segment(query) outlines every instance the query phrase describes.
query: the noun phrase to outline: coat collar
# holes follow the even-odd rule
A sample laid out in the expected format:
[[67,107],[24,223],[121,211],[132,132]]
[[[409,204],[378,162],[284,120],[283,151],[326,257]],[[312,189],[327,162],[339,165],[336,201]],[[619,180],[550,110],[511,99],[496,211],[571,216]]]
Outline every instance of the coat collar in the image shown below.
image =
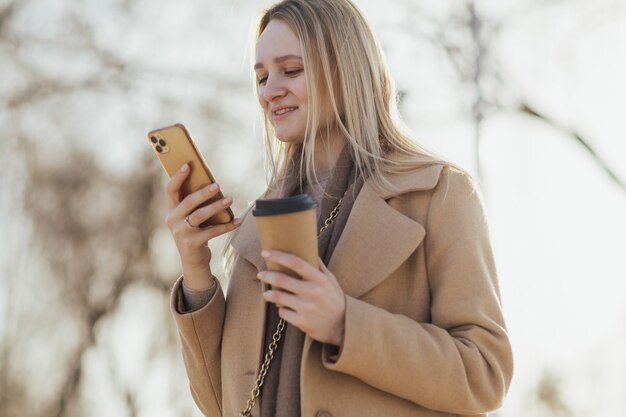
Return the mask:
[[[329,262],[328,267],[335,275],[344,292],[350,296],[358,298],[375,286],[398,267],[419,245],[425,235],[425,230],[422,225],[391,207],[386,200],[392,197],[410,192],[431,189],[437,185],[443,165],[435,164],[402,174],[388,174],[386,177],[395,188],[396,192],[379,195],[375,191],[369,178],[356,198],[346,225]],[[238,254],[251,263],[259,270],[266,269],[264,261],[260,254],[261,248],[254,217],[249,212],[232,243]],[[275,197],[275,192],[269,192],[266,197]],[[385,257],[382,263],[380,255]]]

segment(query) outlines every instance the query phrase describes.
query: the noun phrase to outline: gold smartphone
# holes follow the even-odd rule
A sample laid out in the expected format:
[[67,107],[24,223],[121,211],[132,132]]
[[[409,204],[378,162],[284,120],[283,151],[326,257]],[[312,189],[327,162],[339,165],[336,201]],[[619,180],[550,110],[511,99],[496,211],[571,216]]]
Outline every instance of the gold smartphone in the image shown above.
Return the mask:
[[[185,126],[181,123],[148,132],[148,140],[166,172],[170,178],[187,162],[190,167],[190,173],[181,187],[181,200],[188,195],[216,181],[209,169],[203,157]],[[228,223],[234,220],[234,214],[230,208],[226,208],[198,226],[203,227]],[[198,207],[202,207],[225,197],[221,191],[215,196]]]

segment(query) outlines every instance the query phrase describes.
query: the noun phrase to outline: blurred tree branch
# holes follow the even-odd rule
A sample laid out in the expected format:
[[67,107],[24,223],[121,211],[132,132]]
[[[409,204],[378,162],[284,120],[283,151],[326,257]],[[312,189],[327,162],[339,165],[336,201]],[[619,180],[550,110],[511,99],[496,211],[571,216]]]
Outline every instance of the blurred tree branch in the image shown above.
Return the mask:
[[3,6],[0,10],[0,33],[4,30],[4,26],[7,21],[9,21],[15,9],[15,3],[17,2],[12,2]]
[[[83,365],[85,353],[99,342],[96,330],[101,320],[115,314],[122,294],[130,286],[142,282],[138,277],[143,277],[143,285],[153,285],[167,294],[170,288],[157,278],[159,274],[150,263],[151,246],[148,237],[157,226],[154,216],[145,215],[152,212],[160,185],[158,172],[146,157],[140,169],[130,179],[104,180],[105,176],[98,168],[92,156],[79,151],[72,151],[60,165],[41,165],[35,145],[23,138],[24,156],[30,176],[27,185],[29,192],[24,208],[33,222],[38,238],[33,243],[47,259],[60,289],[59,307],[49,306],[51,317],[63,316],[62,310],[69,309],[74,320],[80,320],[84,333],[83,339],[75,348],[66,367],[65,378],[59,387],[60,393],[58,402],[41,415],[67,416],[68,410],[76,409],[80,403],[80,390],[84,372]],[[97,272],[99,268],[96,260],[103,256],[124,259],[119,268]],[[92,203],[96,194],[90,190],[109,195],[119,202],[103,207]],[[129,406],[134,404],[131,392],[125,394]],[[39,204],[44,196],[48,197],[45,205]],[[101,280],[110,281],[102,288]],[[64,242],[63,246],[58,244],[60,237]]]
[[542,375],[537,386],[536,392],[534,393],[536,401],[547,411],[547,415],[554,417],[574,417],[574,414],[564,401],[562,397],[561,388],[562,383],[560,379],[556,377],[551,371],[545,371]]
[[532,116],[565,133],[573,139],[584,148],[587,153],[592,159],[608,176],[622,191],[626,192],[626,184],[612,169],[608,164],[597,152],[591,145],[589,141],[584,138],[580,133],[564,126],[535,109],[527,103],[521,102],[518,107],[518,111]]
[[[249,93],[246,83],[215,71],[182,66],[174,70],[157,67],[151,60],[129,59],[117,53],[117,45],[95,40],[94,29],[82,15],[84,9],[77,7],[64,16],[64,36],[53,36],[34,30],[16,29],[16,22],[42,5],[36,0],[28,2],[13,2],[0,8],[0,52],[21,82],[6,83],[0,98],[6,106],[5,119],[0,118],[4,134],[18,145],[14,157],[25,170],[20,182],[3,191],[3,197],[24,188],[23,215],[33,230],[25,243],[23,256],[46,273],[31,281],[22,276],[19,263],[9,266],[0,283],[6,288],[14,287],[4,320],[14,329],[0,340],[0,416],[69,417],[85,415],[84,403],[90,380],[110,379],[118,402],[124,406],[128,415],[139,415],[143,406],[139,399],[145,389],[127,381],[110,351],[121,342],[131,347],[135,340],[115,341],[115,334],[105,331],[106,323],[123,320],[120,303],[127,294],[137,290],[158,295],[161,301],[144,320],[160,327],[147,343],[146,362],[165,359],[172,369],[171,374],[182,373],[178,338],[169,314],[168,301],[173,278],[155,264],[155,233],[162,229],[164,212],[162,183],[163,173],[146,146],[131,172],[111,176],[98,155],[115,128],[111,123],[103,130],[92,129],[87,135],[80,135],[71,122],[66,124],[53,121],[59,132],[40,131],[45,136],[63,145],[51,156],[50,146],[33,135],[32,125],[20,123],[26,116],[48,122],[50,107],[65,106],[81,94],[98,102],[98,94],[113,94],[133,100],[144,97],[158,110],[151,124],[169,116],[172,110],[187,106],[190,120],[193,115],[214,128],[238,133],[241,121],[212,95],[181,98],[177,91],[163,87],[163,81],[174,78],[191,90],[227,91],[230,97]],[[168,388],[166,401],[182,415],[188,415],[192,408],[185,377],[167,379]],[[42,350],[54,353],[54,362],[46,364],[49,380],[45,394],[40,391],[42,381],[32,381],[31,363]],[[71,71],[50,71],[45,62],[61,63],[69,57],[73,64],[86,57],[92,58],[91,69],[77,76]],[[108,372],[102,375],[87,365],[89,354],[97,351],[108,353]],[[73,330],[70,334],[56,333],[47,344],[42,339],[61,323]],[[80,118],[97,119],[100,115],[81,108]],[[119,13],[128,13],[124,20],[133,21],[134,9],[121,7]],[[131,88],[148,76],[143,92]],[[257,169],[242,162],[241,171]],[[45,50],[44,65],[37,52]],[[55,300],[49,294],[59,294]]]
[[[429,40],[444,52],[462,85],[470,86],[473,97],[470,111],[474,125],[474,141],[476,168],[479,179],[481,175],[480,150],[481,124],[489,115],[503,110],[508,111],[511,107],[500,103],[497,96],[499,90],[508,89],[510,81],[502,78],[499,73],[499,64],[492,51],[497,34],[508,24],[508,20],[519,17],[543,7],[549,7],[566,1],[554,0],[547,2],[531,1],[519,4],[509,16],[500,21],[487,20],[481,17],[474,0],[468,0],[445,22],[432,18],[412,2],[403,3],[409,17],[419,15],[424,25],[413,24],[408,27],[417,37]],[[518,100],[517,104],[512,107],[514,111],[530,115],[565,133],[573,140],[577,142],[591,159],[621,190],[626,192],[626,184],[601,156],[581,133],[560,124],[554,119],[532,107],[527,101]],[[430,31],[423,31],[422,26],[429,27]],[[457,36],[460,32],[463,36]],[[489,89],[484,88],[489,85]]]

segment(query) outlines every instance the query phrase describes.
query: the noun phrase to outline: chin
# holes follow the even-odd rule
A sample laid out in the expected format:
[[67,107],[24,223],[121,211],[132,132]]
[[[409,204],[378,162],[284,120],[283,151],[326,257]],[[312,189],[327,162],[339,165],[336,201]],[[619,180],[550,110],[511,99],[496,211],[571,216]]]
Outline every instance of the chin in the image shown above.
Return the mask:
[[280,131],[275,131],[275,135],[278,140],[284,143],[301,143],[305,140],[302,134],[296,134],[292,132],[285,132],[278,130]]

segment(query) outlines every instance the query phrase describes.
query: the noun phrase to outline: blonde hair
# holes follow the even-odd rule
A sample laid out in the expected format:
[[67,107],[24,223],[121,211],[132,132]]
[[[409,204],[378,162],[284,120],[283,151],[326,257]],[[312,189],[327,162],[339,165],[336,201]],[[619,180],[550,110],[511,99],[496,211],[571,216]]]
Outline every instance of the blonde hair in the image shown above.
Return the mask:
[[[358,8],[349,0],[283,0],[266,10],[261,16],[255,34],[255,44],[271,20],[278,19],[286,23],[300,40],[309,101],[305,137],[303,144],[284,143],[278,140],[267,115],[263,115],[267,170],[270,174],[269,189],[276,189],[295,163],[300,168],[300,181],[306,176],[309,183],[316,183],[314,152],[320,133],[338,133],[348,144],[358,175],[368,177],[375,191],[383,193],[395,192],[394,186],[385,178],[385,173],[400,173],[413,170],[417,167],[437,163],[454,166],[413,141],[406,133],[398,112],[395,85],[388,71],[384,56],[369,24]],[[224,252],[225,270],[230,270],[237,258],[231,244],[236,232],[229,237]],[[332,122],[326,126],[320,126],[321,108],[330,108]]]
[[[358,8],[349,0],[283,0],[265,11],[261,17],[256,32],[257,41],[271,20],[278,19],[286,23],[299,38],[303,55],[303,64],[306,75],[309,103],[304,144],[285,144],[276,139],[273,128],[267,116],[263,115],[268,168],[271,175],[270,188],[275,187],[286,173],[294,158],[300,156],[300,171],[310,180],[315,177],[314,150],[319,144],[316,140],[324,128],[328,135],[332,129],[345,139],[350,148],[358,174],[369,177],[375,190],[382,192],[394,192],[393,186],[385,179],[384,172],[398,173],[412,170],[419,166],[437,163],[448,163],[416,143],[406,134],[397,109],[397,96],[394,83],[388,71],[384,56],[369,24]],[[320,126],[320,109],[330,107],[332,123],[324,127]]]

